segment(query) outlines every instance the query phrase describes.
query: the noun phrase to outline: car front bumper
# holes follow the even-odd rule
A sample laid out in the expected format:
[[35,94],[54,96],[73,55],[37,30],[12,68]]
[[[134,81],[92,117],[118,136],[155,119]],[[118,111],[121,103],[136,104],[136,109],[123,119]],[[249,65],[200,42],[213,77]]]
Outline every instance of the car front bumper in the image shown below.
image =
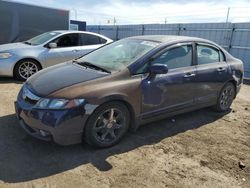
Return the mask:
[[17,61],[18,60],[11,58],[7,58],[9,59],[0,59],[0,76],[7,76],[12,77],[13,75],[13,71],[15,64]]
[[35,109],[24,104],[23,101],[16,101],[15,104],[16,114],[19,121],[21,127],[30,135],[41,140],[49,141],[53,141],[60,145],[69,145],[78,143],[82,142],[82,137],[84,126],[88,116],[85,112],[84,107],[79,107],[70,109],[62,110],[45,110]]

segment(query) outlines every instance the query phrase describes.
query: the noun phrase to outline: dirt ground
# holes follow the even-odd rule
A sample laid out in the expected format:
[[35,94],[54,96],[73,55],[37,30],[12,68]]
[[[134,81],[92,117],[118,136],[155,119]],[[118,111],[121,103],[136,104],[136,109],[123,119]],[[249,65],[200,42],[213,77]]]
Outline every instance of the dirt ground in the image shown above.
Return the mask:
[[[0,187],[73,187],[145,187],[240,187],[250,187],[250,86],[244,85],[232,106],[231,112],[223,114],[213,112],[209,108],[177,116],[140,127],[136,133],[128,133],[121,143],[111,148],[98,150],[82,144],[64,147],[51,143],[43,142],[30,137],[21,129],[15,116],[13,103],[22,84],[10,79],[0,78]],[[240,160],[246,165],[242,170],[239,165]]]

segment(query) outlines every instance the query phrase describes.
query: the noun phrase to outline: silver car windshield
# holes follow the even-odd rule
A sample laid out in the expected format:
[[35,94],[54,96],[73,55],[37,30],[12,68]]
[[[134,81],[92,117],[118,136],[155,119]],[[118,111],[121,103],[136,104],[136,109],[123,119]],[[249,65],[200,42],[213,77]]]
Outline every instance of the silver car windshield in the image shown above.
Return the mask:
[[48,32],[44,33],[28,40],[24,42],[25,44],[32,45],[38,45],[42,44],[60,34],[59,32]]
[[100,67],[109,71],[117,71],[121,70],[125,68],[130,64],[135,61],[154,48],[160,43],[157,42],[147,41],[135,39],[125,39],[118,41],[103,47],[86,55],[76,61],[81,62],[85,62],[90,63],[95,66]]

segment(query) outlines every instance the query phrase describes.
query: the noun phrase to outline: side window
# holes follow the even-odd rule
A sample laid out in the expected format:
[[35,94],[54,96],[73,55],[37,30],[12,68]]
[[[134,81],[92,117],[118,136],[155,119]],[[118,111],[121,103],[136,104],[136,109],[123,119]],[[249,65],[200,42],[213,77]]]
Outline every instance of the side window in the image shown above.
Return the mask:
[[153,64],[165,64],[167,65],[169,69],[173,69],[178,68],[190,66],[192,65],[192,46],[190,45],[184,45],[179,47],[173,48],[165,52],[156,59],[150,63]]
[[217,49],[207,46],[203,45],[197,45],[197,61],[198,65],[213,63],[218,62],[220,61],[220,57],[219,52]]
[[79,46],[79,35],[76,33],[72,33],[74,34],[66,34],[60,37],[59,37],[52,42],[57,43],[57,47],[70,47]]
[[104,44],[108,41],[106,39],[99,37],[101,45],[102,44]]
[[81,34],[81,45],[93,45],[102,44],[106,43],[106,40],[97,36],[89,34]]

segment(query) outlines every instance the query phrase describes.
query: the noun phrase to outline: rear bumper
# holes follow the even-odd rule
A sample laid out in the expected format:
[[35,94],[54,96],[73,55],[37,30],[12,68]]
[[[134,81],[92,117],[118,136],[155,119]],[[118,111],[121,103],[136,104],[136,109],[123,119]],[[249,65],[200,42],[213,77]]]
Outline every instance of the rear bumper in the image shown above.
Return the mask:
[[15,103],[16,114],[19,121],[20,126],[30,135],[38,139],[46,141],[53,141],[60,145],[69,145],[78,143],[82,142],[82,135],[85,123],[89,115],[85,115],[85,111],[83,107],[76,108],[72,109],[62,110],[43,110],[28,108],[19,104],[20,103],[16,102]]

